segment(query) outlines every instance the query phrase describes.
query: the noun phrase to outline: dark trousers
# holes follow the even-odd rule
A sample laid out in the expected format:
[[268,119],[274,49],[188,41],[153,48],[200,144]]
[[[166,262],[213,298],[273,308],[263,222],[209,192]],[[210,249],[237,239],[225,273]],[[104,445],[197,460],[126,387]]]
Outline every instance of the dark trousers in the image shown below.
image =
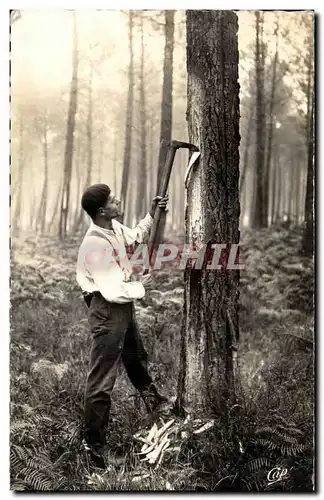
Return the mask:
[[89,371],[86,384],[85,395],[85,438],[88,444],[94,448],[100,448],[105,445],[105,436],[109,415],[111,400],[111,394],[117,375],[118,365],[123,362],[129,378],[134,386],[140,393],[148,411],[153,411],[161,399],[147,371],[147,354],[144,348],[136,321],[133,303],[121,304],[107,302],[101,295],[96,293],[91,302],[89,309],[89,322],[93,339]]

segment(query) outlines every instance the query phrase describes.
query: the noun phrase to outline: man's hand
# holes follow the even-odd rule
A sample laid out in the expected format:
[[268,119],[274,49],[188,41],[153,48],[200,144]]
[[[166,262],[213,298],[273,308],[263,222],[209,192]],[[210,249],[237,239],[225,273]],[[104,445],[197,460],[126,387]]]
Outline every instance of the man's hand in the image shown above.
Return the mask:
[[153,280],[151,274],[147,274],[139,277],[139,281],[141,282],[145,289],[146,290],[148,290],[152,288],[153,286]]
[[168,195],[164,196],[166,197],[157,196],[153,198],[152,203],[151,209],[149,212],[152,218],[154,215],[157,207],[158,205],[161,210],[166,210],[167,208],[168,199],[169,199]]

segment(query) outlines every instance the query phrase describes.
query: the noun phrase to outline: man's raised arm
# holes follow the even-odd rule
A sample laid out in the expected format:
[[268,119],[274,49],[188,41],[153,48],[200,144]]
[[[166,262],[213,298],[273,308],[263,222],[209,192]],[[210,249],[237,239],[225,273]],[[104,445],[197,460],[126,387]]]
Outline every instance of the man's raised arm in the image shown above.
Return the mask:
[[153,220],[156,208],[158,205],[162,210],[166,209],[168,201],[168,196],[162,198],[161,196],[157,196],[152,200],[152,205],[150,210],[144,218],[133,228],[129,228],[121,224],[119,224],[124,236],[125,242],[127,245],[131,245],[136,242],[139,243],[143,243],[147,242],[153,222]]

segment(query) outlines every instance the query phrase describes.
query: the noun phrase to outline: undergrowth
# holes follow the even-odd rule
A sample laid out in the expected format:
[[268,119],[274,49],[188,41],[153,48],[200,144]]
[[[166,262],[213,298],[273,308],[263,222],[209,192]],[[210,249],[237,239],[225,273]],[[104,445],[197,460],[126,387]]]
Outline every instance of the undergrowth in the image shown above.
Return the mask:
[[[72,238],[62,244],[49,238],[27,238],[13,241],[11,273],[11,439],[10,461],[11,489],[27,491],[153,491],[310,491],[314,489],[313,469],[314,387],[313,262],[298,254],[302,229],[277,227],[257,232],[248,231],[243,235],[245,267],[241,274],[240,335],[240,389],[238,404],[223,420],[216,419],[213,427],[201,435],[193,435],[179,444],[179,452],[168,457],[157,470],[141,463],[136,454],[133,436],[143,422],[144,410],[122,370],[114,389],[108,437],[111,450],[124,454],[126,462],[120,467],[110,466],[104,473],[91,468],[82,445],[82,420],[83,394],[91,341],[88,330],[85,306],[75,280],[75,262],[80,238]],[[163,268],[154,274],[157,286],[137,307],[138,319],[150,361],[149,369],[160,390],[169,396],[175,396],[179,363],[182,298],[182,273],[176,269]],[[273,482],[269,473],[281,472],[280,480]]]

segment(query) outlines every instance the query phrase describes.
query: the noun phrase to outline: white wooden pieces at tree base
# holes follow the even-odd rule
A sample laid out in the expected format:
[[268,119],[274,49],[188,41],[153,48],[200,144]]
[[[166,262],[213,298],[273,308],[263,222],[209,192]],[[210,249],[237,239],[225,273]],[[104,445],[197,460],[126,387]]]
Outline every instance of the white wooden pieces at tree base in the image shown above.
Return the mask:
[[160,465],[166,452],[173,453],[179,453],[180,451],[182,442],[188,438],[192,434],[196,435],[204,432],[214,426],[214,420],[205,420],[199,419],[191,420],[190,415],[183,421],[178,421],[172,419],[165,423],[160,418],[161,427],[155,422],[149,430],[143,429],[134,435],[134,439],[142,444],[141,450],[135,454],[139,456],[141,461],[153,466],[157,469]]

